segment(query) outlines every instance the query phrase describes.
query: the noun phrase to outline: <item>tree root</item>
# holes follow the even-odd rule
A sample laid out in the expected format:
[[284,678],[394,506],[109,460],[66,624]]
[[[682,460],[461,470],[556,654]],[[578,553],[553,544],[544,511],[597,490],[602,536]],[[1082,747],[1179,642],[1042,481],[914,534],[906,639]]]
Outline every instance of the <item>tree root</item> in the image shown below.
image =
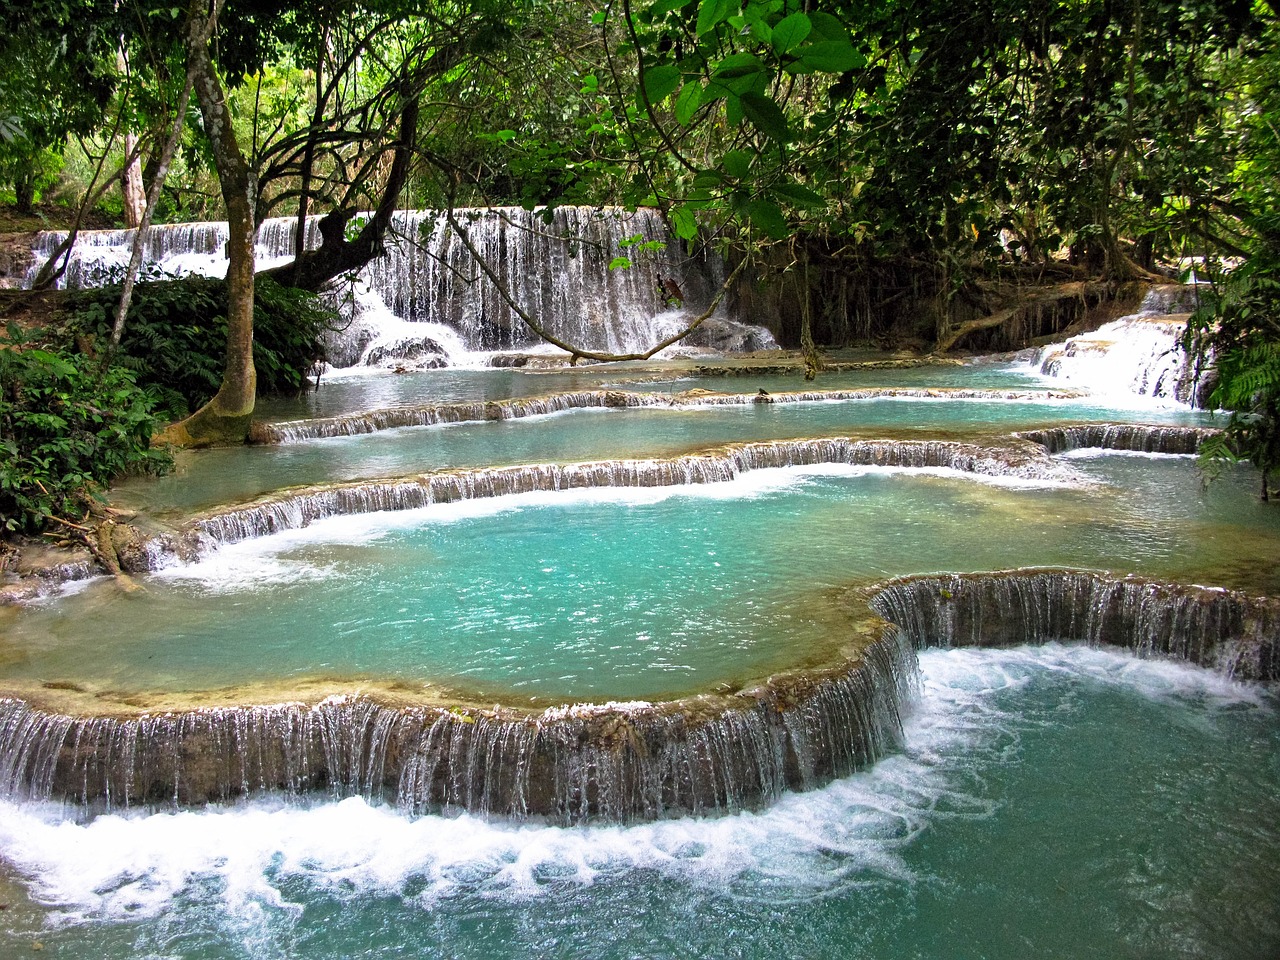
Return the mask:
[[1034,307],[1068,298],[1085,299],[1090,293],[1102,294],[1110,288],[1105,284],[1076,281],[1056,285],[1033,295],[1021,298],[1011,307],[959,324],[938,340],[935,346],[934,353],[945,353],[950,350],[961,340],[978,331],[999,327],[1013,320],[1025,311]]

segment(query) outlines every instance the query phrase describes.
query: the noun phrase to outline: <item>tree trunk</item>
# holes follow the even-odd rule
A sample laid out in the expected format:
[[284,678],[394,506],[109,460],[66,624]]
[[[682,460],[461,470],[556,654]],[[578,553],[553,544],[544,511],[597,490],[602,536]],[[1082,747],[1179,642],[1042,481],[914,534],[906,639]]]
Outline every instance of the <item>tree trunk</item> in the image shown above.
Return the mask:
[[223,0],[215,0],[207,14],[202,0],[192,0],[187,13],[188,75],[198,100],[226,208],[229,236],[227,247],[228,340],[224,376],[219,390],[212,400],[183,421],[167,428],[157,439],[182,446],[199,446],[243,442],[247,435],[254,408],[256,389],[256,373],[253,362],[255,181],[237,141],[224,92],[211,59],[210,46]]
[[[146,241],[156,207],[181,136],[192,87],[192,79],[189,75],[178,102],[169,135],[162,149],[150,189],[143,198],[143,206],[137,221],[131,225],[136,231],[133,239],[130,262],[122,283],[121,297],[117,307],[111,338],[111,350],[104,355],[104,365],[111,353],[119,346],[134,287],[140,271]],[[142,175],[136,156],[131,167],[126,169],[126,183],[129,176],[129,169],[135,169],[138,176]]]
[[15,174],[13,184],[15,196],[15,208],[18,213],[25,215],[31,215],[34,211],[35,187],[35,177],[34,164],[28,159],[24,159],[19,162],[18,172]]
[[127,166],[123,175],[121,184],[122,188],[123,210],[125,226],[130,229],[135,229],[141,226],[145,213],[147,202],[142,176],[142,167],[140,157],[137,153],[138,145],[138,137],[132,133],[125,133],[125,155],[132,157]]
[[[146,194],[139,151],[139,140],[137,134],[127,129],[124,136],[126,164],[121,179],[121,192],[123,208],[123,219],[127,229],[137,229],[142,225],[146,203]],[[129,66],[123,48],[118,48],[116,54],[116,65],[118,73],[125,78],[130,77]],[[122,115],[124,111],[123,102],[119,108]],[[129,82],[126,78],[126,91]]]

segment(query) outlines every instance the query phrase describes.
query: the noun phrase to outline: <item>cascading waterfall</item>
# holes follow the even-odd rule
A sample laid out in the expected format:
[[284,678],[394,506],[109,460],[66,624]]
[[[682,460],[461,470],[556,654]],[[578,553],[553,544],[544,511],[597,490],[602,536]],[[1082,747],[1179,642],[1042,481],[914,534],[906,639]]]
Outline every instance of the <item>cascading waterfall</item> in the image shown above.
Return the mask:
[[916,679],[915,648],[931,646],[1005,646],[1061,641],[1105,644],[1208,666],[1240,680],[1280,679],[1280,602],[1229,592],[1072,571],[1012,571],[1003,573],[907,577],[858,592],[887,623],[853,660],[813,674],[777,678],[737,694],[660,704],[604,704],[553,708],[537,714],[505,708],[388,706],[365,697],[334,697],[319,703],[212,709],[129,718],[74,718],[38,710],[19,700],[0,700],[0,793],[19,797],[63,799],[108,808],[214,802],[263,791],[327,791],[333,796],[387,797],[409,811],[457,809],[516,818],[540,816],[567,823],[598,819],[612,822],[749,809],[791,790],[812,788],[875,760],[899,744],[903,709],[912,699]]
[[[711,260],[696,262],[683,254],[657,211],[569,207],[540,212],[511,207],[455,211],[455,221],[516,304],[564,341],[590,349],[624,352],[642,350],[685,325],[687,313],[674,309],[664,296],[664,281],[673,281],[691,309],[707,305],[719,283],[718,264]],[[525,348],[537,342],[445,216],[437,211],[398,212],[393,225],[401,240],[363,271],[367,282],[397,317],[412,321],[430,320],[456,328],[474,350],[507,350]],[[623,256],[632,262],[628,268],[610,267]],[[645,243],[658,244],[657,249],[641,249]]]
[[319,703],[216,709],[133,718],[72,718],[32,709],[21,700],[0,700],[0,794],[43,799],[58,798],[107,807],[217,801],[261,791],[328,791],[333,795],[384,796],[413,811],[455,808],[519,818],[534,815],[570,822],[599,818],[613,822],[747,809],[776,798],[785,790],[815,786],[875,760],[900,743],[902,706],[912,696],[915,653],[895,630],[888,630],[854,661],[820,677],[782,681],[726,699],[721,709],[708,710],[705,703],[567,707],[530,715],[503,709],[398,708],[360,697],[328,699]]
[[872,400],[889,398],[908,399],[988,400],[1038,400],[1058,396],[1045,391],[951,388],[869,388],[852,390],[781,392],[773,394],[680,394],[672,396],[617,390],[579,391],[535,397],[463,403],[409,405],[325,418],[282,422],[254,422],[250,439],[259,443],[290,443],[323,438],[364,435],[386,429],[479,421],[510,420],[580,409],[663,407],[691,408],[747,405]]
[[[641,352],[680,329],[709,303],[723,278],[719,260],[711,255],[686,256],[657,211],[561,207],[548,212],[518,208],[479,208],[455,210],[456,221],[515,303],[558,337],[581,348],[617,352]],[[456,363],[459,357],[440,330],[453,330],[468,351],[527,349],[539,343],[475,259],[459,234],[439,211],[402,211],[395,213],[386,253],[361,270],[353,297],[339,297],[349,325],[335,337],[329,352],[340,366],[405,361]],[[225,275],[226,225],[221,222],[154,226],[146,238],[146,267],[169,274]],[[117,279],[129,260],[133,231],[87,231],[80,234],[62,283],[73,287],[98,286]],[[777,345],[767,331],[722,318],[707,322],[689,345],[748,351]],[[296,219],[278,217],[261,223],[256,245],[259,270],[286,262],[295,255]],[[49,232],[38,235],[31,277],[66,234]],[[303,246],[313,249],[320,242],[317,217],[308,220]]]
[[1179,455],[1194,455],[1204,441],[1220,432],[1214,428],[1129,424],[1080,424],[1018,432],[1017,436],[1043,445],[1051,455],[1079,449],[1099,449]]
[[[144,238],[143,272],[176,276],[194,275],[220,277],[225,275],[228,232],[225,221],[152,225]],[[80,231],[59,285],[68,288],[86,288],[118,283],[130,260],[135,230]],[[292,218],[273,218],[263,222],[259,228],[255,248],[258,269],[263,269],[288,261],[295,255],[295,233],[297,221]],[[27,277],[28,284],[67,235],[65,231],[46,231],[38,234],[33,251],[35,258]],[[319,244],[318,217],[308,219],[303,246],[311,249]]]
[[1104,394],[1138,396],[1170,403],[1197,405],[1199,401],[1196,373],[1183,350],[1181,341],[1186,325],[1186,313],[1195,308],[1197,288],[1173,285],[1155,288],[1148,292],[1138,313],[1104,324],[1094,332],[1077,336],[1039,351],[1032,363],[1039,373]]
[[440,503],[540,492],[606,487],[658,487],[727,482],[750,470],[834,464],[914,469],[943,468],[985,476],[1085,484],[1087,480],[1067,465],[1053,461],[1040,445],[1014,440],[1007,446],[989,447],[963,442],[931,440],[859,440],[850,437],[738,443],[713,452],[653,460],[611,460],[564,465],[546,464],[457,470],[389,480],[346,483],[284,493],[197,517],[188,528],[190,536],[209,544],[230,543],[306,526],[325,517],[382,511],[404,511]]
[[1115,646],[1142,655],[1162,655],[1211,668],[1241,680],[1274,680],[1280,677],[1280,600],[1250,597],[1235,591],[1156,583],[1135,578],[1118,579],[1088,572],[1032,570],[985,574],[907,577],[879,587],[871,605],[879,614],[900,627],[915,646],[970,646],[1003,647],[1059,641]]

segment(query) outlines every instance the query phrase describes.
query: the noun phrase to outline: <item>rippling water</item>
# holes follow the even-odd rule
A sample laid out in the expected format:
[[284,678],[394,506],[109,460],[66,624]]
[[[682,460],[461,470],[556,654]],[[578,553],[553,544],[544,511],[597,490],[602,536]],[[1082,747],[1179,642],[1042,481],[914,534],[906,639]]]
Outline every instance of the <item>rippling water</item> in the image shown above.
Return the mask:
[[843,618],[837,587],[903,574],[1055,566],[1108,569],[1232,585],[1247,570],[1269,570],[1280,551],[1280,516],[1255,501],[1242,476],[1205,492],[1189,458],[1111,456],[1073,459],[1093,483],[1037,485],[937,471],[829,467],[751,472],[729,483],[670,488],[535,494],[439,505],[409,512],[332,518],[299,530],[224,547],[199,564],[172,567],[144,580],[146,596],[121,595],[109,581],[28,613],[8,631],[23,656],[0,669],[0,677],[71,681],[96,690],[185,690],[301,676],[378,677],[459,683],[483,697],[623,700],[665,698],[763,676],[838,643]]
[[923,690],[902,753],[817,792],[790,796],[764,812],[621,827],[516,826],[467,816],[414,818],[358,799],[302,804],[270,800],[206,811],[65,821],[62,809],[0,804],[0,842],[15,875],[28,877],[29,893],[13,890],[0,943],[16,957],[36,942],[61,957],[600,957],[673,956],[794,957],[1147,957],[1264,958],[1280,950],[1280,726],[1271,697],[1199,670],[1086,649],[1052,646],[1008,651],[933,651],[922,655]]
[[[517,420],[406,428],[278,446],[228,448],[179,454],[177,472],[161,479],[122,483],[113,496],[118,502],[157,511],[188,511],[255,496],[290,485],[397,476],[442,469],[492,465],[667,456],[730,442],[841,435],[890,436],[1001,434],[1038,426],[1087,421],[1132,421],[1136,414],[1130,409],[1084,399],[1051,401],[906,399],[887,398],[702,409],[600,409],[578,410]],[[1151,408],[1135,418],[1141,422],[1182,425],[1212,425],[1213,417],[1197,410]],[[729,384],[728,389],[742,390],[745,384]]]
[[[79,958],[606,957],[1142,957],[1269,958],[1280,952],[1280,726],[1275,695],[1192,668],[1054,645],[1034,649],[930,651],[921,655],[922,690],[900,751],[861,773],[754,813],[626,826],[567,827],[409,814],[363,799],[265,798],[221,808],[96,816],[58,806],[0,802],[0,954]],[[1075,454],[1079,484],[1007,485],[947,473],[834,468],[759,472],[716,487],[520,497],[316,524],[305,530],[228,547],[197,564],[153,576],[140,598],[91,587],[5,623],[0,676],[131,689],[198,687],[308,674],[457,680],[506,695],[629,699],[664,696],[774,669],[839,638],[841,586],[906,573],[1065,565],[1279,592],[1280,515],[1255,501],[1255,477],[1243,470],[1204,490],[1189,458]],[[844,434],[954,435],[1087,419],[1133,419],[1134,413],[1084,401],[1017,403],[882,400],[702,411],[590,411],[528,421],[414,429],[271,450],[218,451],[185,459],[191,474],[129,493],[139,500],[179,510],[296,483],[474,465],[666,454],[733,440]],[[435,382],[434,401],[597,387],[573,372],[552,381],[460,373]],[[370,404],[395,378],[370,379],[280,416],[323,415]],[[675,381],[635,389],[754,389],[756,383]],[[1146,410],[1140,420],[1200,424],[1203,414]],[[402,378],[389,402],[417,400]]]

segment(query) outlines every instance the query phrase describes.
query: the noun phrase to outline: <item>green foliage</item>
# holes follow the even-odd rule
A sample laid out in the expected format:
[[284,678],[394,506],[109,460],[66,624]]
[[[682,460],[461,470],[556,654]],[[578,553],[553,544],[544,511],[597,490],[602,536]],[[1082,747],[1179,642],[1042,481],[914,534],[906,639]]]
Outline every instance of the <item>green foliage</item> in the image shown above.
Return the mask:
[[1201,352],[1212,352],[1215,384],[1208,400],[1211,408],[1227,410],[1231,415],[1223,434],[1201,448],[1200,461],[1208,476],[1215,476],[1224,464],[1247,460],[1263,472],[1263,498],[1268,497],[1268,475],[1280,468],[1280,268],[1280,263],[1269,263],[1265,257],[1257,257],[1242,266],[1220,283],[1217,293],[1190,319],[1189,336],[1202,340]]
[[634,59],[636,84],[619,77],[609,120],[642,169],[626,202],[662,205],[680,236],[691,238],[691,214],[708,230],[738,229],[739,241],[763,244],[807,233],[878,256],[938,264],[947,271],[984,269],[1011,257],[1045,261],[1069,243],[1073,255],[1092,269],[1121,277],[1132,273],[1131,256],[1149,263],[1154,252],[1175,253],[1188,237],[1187,211],[1218,199],[1232,163],[1231,99],[1239,88],[1237,60],[1261,44],[1267,20],[1241,0],[1141,0],[1135,3],[993,0],[979,7],[936,0],[910,4],[800,3],[790,0],[649,0],[609,7],[597,18],[606,36],[626,37],[616,48]]
[[1231,414],[1228,425],[1221,438],[1201,449],[1201,461],[1211,476],[1223,463],[1246,459],[1262,471],[1262,496],[1268,498],[1268,477],[1280,467],[1280,180],[1280,32],[1273,24],[1241,71],[1238,81],[1249,106],[1240,116],[1233,170],[1219,188],[1227,195],[1199,212],[1201,232],[1207,237],[1230,232],[1229,251],[1245,260],[1229,272],[1220,269],[1213,260],[1208,265],[1215,282],[1206,306],[1191,316],[1185,344],[1205,365],[1211,359],[1216,382],[1208,403]]
[[120,34],[119,15],[109,7],[84,0],[35,0],[29,3],[0,0],[0,22],[12,25],[0,35],[0,181],[13,187],[18,208],[29,212],[31,202],[51,180],[69,133],[87,134],[103,121],[103,113],[114,87],[114,63],[110,59]]
[[[134,372],[139,382],[161,395],[168,415],[174,420],[186,415],[213,397],[221,384],[227,339],[225,282],[214,279],[193,277],[142,282],[135,288],[118,355],[112,361]],[[336,323],[336,316],[311,294],[283,287],[264,276],[256,280],[254,355],[261,395],[293,395],[305,389],[309,372],[323,357],[323,334]],[[112,286],[76,292],[69,305],[69,330],[92,343],[99,353],[108,344],[120,288]]]
[[6,337],[0,337],[0,532],[37,532],[53,517],[80,517],[103,486],[124,473],[162,473],[172,465],[167,453],[150,449],[150,438],[160,424],[154,413],[154,397],[137,385],[131,372],[117,367],[101,372],[97,363],[80,354],[32,346],[11,326]]

